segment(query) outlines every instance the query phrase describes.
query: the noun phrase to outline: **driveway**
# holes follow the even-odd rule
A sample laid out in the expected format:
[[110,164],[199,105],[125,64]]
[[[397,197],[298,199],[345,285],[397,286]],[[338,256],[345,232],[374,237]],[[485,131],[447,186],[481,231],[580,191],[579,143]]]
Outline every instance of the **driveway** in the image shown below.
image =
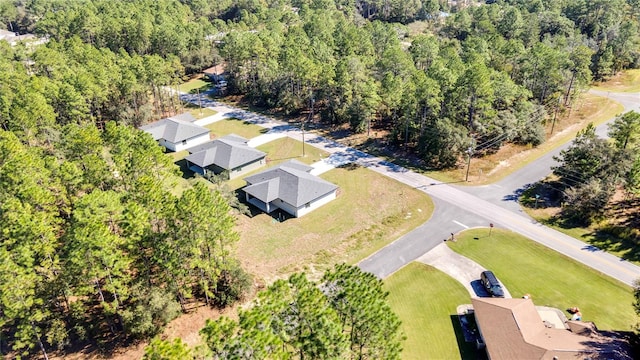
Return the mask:
[[[487,297],[489,295],[480,282],[480,273],[487,270],[475,262],[454,252],[443,242],[435,247],[430,251],[418,258],[417,261],[427,264],[447,274],[458,281],[465,286],[471,297]],[[505,294],[505,298],[511,298],[511,294],[503,284],[503,290]]]
[[[631,286],[640,276],[640,267],[597,249],[571,237],[536,222],[527,216],[517,207],[512,204],[505,206],[503,200],[497,201],[490,196],[476,196],[473,189],[462,189],[440,182],[397,165],[314,134],[305,133],[305,141],[332,154],[339,154],[341,160],[354,162],[420,190],[431,196],[436,206],[434,214],[430,220],[359,263],[362,269],[384,278],[436,247],[452,232],[471,227],[486,226],[490,223],[502,228],[508,229],[527,237]],[[270,129],[270,132],[285,132],[287,136],[301,140],[302,132],[294,127],[277,121],[268,117],[232,107],[209,99],[202,93],[203,106],[215,107],[232,117],[239,118]],[[550,165],[546,163],[536,163],[530,164],[513,175],[532,170],[546,172]],[[622,94],[619,99],[624,100],[623,105],[636,106],[637,94]],[[186,101],[200,103],[195,94],[184,94],[180,97]],[[515,180],[513,187],[524,181],[537,182],[541,177]],[[539,176],[533,174],[527,176]]]

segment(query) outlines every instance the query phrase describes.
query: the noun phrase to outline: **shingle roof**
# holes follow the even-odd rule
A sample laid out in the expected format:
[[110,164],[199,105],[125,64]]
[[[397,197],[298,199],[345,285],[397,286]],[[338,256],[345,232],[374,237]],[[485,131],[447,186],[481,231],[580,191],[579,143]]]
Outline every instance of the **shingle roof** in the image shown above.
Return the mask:
[[266,203],[270,202],[278,198],[287,203],[296,207],[299,207],[335,190],[337,186],[320,178],[310,174],[311,167],[294,160],[291,160],[278,166],[248,177],[244,179],[248,184],[243,190],[247,193]]
[[266,154],[247,145],[247,139],[232,134],[210,142],[196,146],[190,149],[191,155],[187,156],[186,160],[201,167],[205,167],[214,164],[226,170],[231,170],[249,163],[251,163],[265,157]]
[[190,119],[196,120],[191,114],[185,113],[173,117],[162,119],[156,122],[140,127],[140,129],[152,135],[155,140],[164,139],[170,142],[175,143],[195,137],[210,132],[210,130],[198,125],[192,124]]
[[597,333],[593,333],[588,336],[580,335],[565,329],[548,328],[544,324],[531,299],[491,298],[473,298],[472,302],[476,319],[482,335],[485,341],[488,355],[492,359],[552,359],[554,355],[561,358],[582,359],[620,358],[612,355],[619,349],[620,343]]

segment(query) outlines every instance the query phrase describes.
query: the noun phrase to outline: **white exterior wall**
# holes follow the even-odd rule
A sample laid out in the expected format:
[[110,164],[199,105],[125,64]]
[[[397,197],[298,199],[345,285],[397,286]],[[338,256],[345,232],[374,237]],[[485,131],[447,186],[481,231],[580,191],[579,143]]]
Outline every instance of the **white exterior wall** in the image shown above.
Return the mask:
[[173,143],[168,141],[164,139],[159,139],[159,145],[164,147],[171,151],[178,152],[191,147],[205,143],[210,141],[210,137],[209,132],[186,140],[185,142]]
[[172,149],[177,152],[198,145],[205,143],[209,141],[210,141],[210,133],[206,133],[201,135],[188,139],[184,142],[182,142],[174,144],[175,149]]
[[265,159],[263,158],[259,160],[252,163],[243,165],[241,168],[232,170],[229,174],[229,179],[233,179],[237,177],[257,169],[265,165]]
[[176,151],[175,146],[175,144],[167,141],[166,140],[161,138],[160,140],[159,138],[159,145],[164,147],[167,149],[175,152]]
[[304,205],[296,210],[295,217],[300,217],[308,213],[329,202],[335,199],[337,193],[337,189],[309,203],[309,208]]
[[285,202],[278,198],[271,202],[272,206],[279,208],[295,217],[297,217],[296,211],[295,207]]

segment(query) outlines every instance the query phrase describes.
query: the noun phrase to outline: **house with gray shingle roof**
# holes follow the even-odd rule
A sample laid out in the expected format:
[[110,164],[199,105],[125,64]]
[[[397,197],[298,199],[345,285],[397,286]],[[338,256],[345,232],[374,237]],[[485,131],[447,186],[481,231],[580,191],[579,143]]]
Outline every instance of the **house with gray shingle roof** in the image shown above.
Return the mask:
[[192,123],[197,120],[189,113],[184,113],[157,121],[153,123],[140,127],[140,129],[148,133],[163,146],[169,150],[176,152],[210,141],[210,130],[206,128]]
[[274,167],[245,178],[247,185],[244,189],[247,202],[270,214],[274,209],[280,209],[296,217],[300,217],[329,202],[336,198],[338,187],[331,183],[309,173],[313,168],[295,160],[291,160]]
[[248,139],[232,134],[194,147],[189,149],[190,155],[185,158],[190,169],[195,172],[205,176],[210,173],[217,174],[226,174],[227,179],[232,179],[261,167],[267,162],[265,160],[266,154],[247,145]]

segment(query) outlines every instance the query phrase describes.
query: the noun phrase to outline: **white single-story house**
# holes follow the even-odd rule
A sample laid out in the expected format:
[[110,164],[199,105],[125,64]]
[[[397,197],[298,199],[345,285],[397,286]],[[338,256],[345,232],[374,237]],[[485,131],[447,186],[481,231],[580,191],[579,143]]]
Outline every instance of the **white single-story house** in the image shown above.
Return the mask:
[[243,188],[247,202],[270,214],[274,209],[280,209],[296,217],[300,217],[329,202],[336,198],[338,187],[331,183],[309,173],[313,168],[294,159],[246,178],[247,186]]
[[147,125],[141,126],[140,129],[148,133],[163,146],[169,150],[176,152],[210,141],[210,130],[206,128],[192,123],[197,120],[189,113],[182,114],[163,119]]
[[[623,337],[613,336],[604,332],[598,331],[593,323],[569,320],[558,321],[559,316],[551,316],[548,321],[543,319],[540,308],[535,306],[531,299],[503,298],[472,298],[473,312],[479,332],[485,346],[487,357],[492,360],[503,359],[507,360],[518,359],[584,359],[632,359],[625,350],[628,345]],[[542,313],[548,313],[550,309],[563,314],[560,310],[547,308]]]
[[232,134],[194,147],[189,149],[190,155],[185,158],[190,169],[195,172],[204,175],[210,173],[219,174],[223,173],[227,174],[229,180],[247,173],[265,165],[265,161],[266,153],[255,149],[247,145],[248,139]]

